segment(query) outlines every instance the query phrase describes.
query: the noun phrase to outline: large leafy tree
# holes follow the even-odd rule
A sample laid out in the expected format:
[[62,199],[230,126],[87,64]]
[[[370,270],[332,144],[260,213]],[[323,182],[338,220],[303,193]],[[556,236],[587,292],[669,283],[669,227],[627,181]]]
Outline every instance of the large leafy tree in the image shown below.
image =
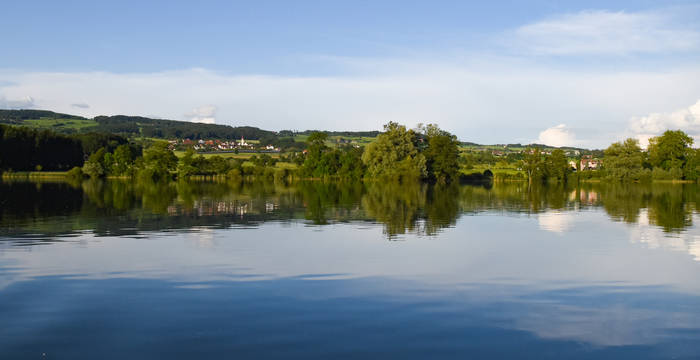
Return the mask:
[[672,131],[668,130],[660,136],[651,138],[649,141],[648,151],[650,164],[654,167],[661,168],[665,170],[676,169],[682,169],[692,150],[693,139],[681,130]]
[[338,176],[344,178],[361,179],[364,173],[364,166],[361,159],[363,152],[363,148],[347,147],[340,153],[339,160]]
[[683,167],[683,173],[684,179],[689,180],[698,180],[700,177],[700,149],[690,149],[687,156],[686,161]]
[[120,145],[116,148],[112,157],[111,170],[112,174],[117,175],[126,175],[130,173],[135,159],[137,155],[135,150],[129,144]]
[[196,152],[192,148],[188,148],[183,157],[179,159],[178,170],[178,176],[183,178],[191,176],[198,174],[200,170],[197,164]]
[[325,143],[328,137],[326,133],[322,132],[314,132],[308,136],[307,141],[308,146],[307,149],[307,153],[302,168],[302,173],[306,176],[319,176],[329,175],[330,171],[327,166],[333,161],[328,156],[324,156],[328,149]]
[[151,178],[155,180],[168,178],[172,176],[172,172],[176,170],[178,164],[178,160],[174,153],[168,148],[168,142],[156,142],[144,151],[140,172],[141,176]]
[[528,148],[525,152],[522,162],[522,168],[526,173],[528,178],[528,182],[531,184],[536,181],[541,180],[544,174],[545,168],[545,163],[542,154],[539,148]]
[[604,164],[608,177],[618,180],[625,181],[639,180],[642,175],[644,155],[637,139],[628,138],[623,142],[616,142],[609,146],[605,151]]
[[89,156],[82,169],[83,173],[93,178],[104,177],[107,173],[107,167],[104,162],[105,158],[106,152],[104,148],[100,148],[99,150]]
[[423,132],[428,144],[423,153],[426,159],[426,168],[428,175],[431,179],[441,183],[449,182],[457,178],[459,167],[459,143],[456,137],[448,132],[440,129],[437,125],[430,124],[422,128]]
[[399,181],[411,179],[419,179],[427,175],[426,168],[426,160],[423,154],[420,153],[417,146],[419,140],[418,135],[415,131],[406,129],[406,127],[393,122],[384,125],[385,132],[381,134],[371,143],[367,147],[362,157],[362,161],[367,167],[366,177],[378,179],[395,180]]
[[556,149],[552,151],[551,155],[546,158],[545,163],[545,168],[546,176],[551,179],[555,179],[561,182],[566,182],[569,174],[571,170],[566,156],[563,150],[559,149]]

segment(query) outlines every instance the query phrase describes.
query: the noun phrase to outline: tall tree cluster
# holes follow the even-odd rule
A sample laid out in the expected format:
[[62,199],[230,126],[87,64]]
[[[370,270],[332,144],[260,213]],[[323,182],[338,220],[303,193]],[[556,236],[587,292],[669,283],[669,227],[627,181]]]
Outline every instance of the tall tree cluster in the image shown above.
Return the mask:
[[317,178],[328,177],[332,177],[354,179],[360,179],[363,175],[365,169],[361,160],[362,153],[362,149],[358,149],[351,146],[345,146],[333,148],[327,146],[326,142],[328,138],[327,133],[321,132],[313,132],[307,139],[307,147],[301,168],[301,175],[304,177],[312,177]]
[[693,139],[681,130],[668,130],[661,135],[650,139],[647,151],[643,151],[636,139],[627,139],[623,142],[618,142],[611,145],[605,150],[604,165],[605,174],[612,180],[631,181],[654,179],[659,180],[697,180],[700,175],[700,158],[699,149],[692,149]]
[[605,170],[608,176],[614,179],[625,181],[631,181],[640,180],[647,176],[644,171],[643,164],[644,166],[645,157],[637,139],[629,138],[621,142],[612,143],[605,151]]
[[427,179],[442,182],[448,182],[456,179],[459,170],[458,155],[458,143],[453,135],[440,129],[435,125],[419,126],[417,131],[393,122],[384,125],[384,132],[366,147],[362,160],[367,168],[365,177],[375,179],[397,181]]
[[76,138],[59,134],[46,130],[39,130],[23,127],[0,125],[0,170],[26,171],[41,170],[67,170],[75,166],[82,166],[84,159],[84,154],[81,140]]
[[527,148],[520,163],[522,169],[525,173],[530,184],[545,182],[557,182],[566,183],[571,175],[572,170],[565,153],[560,149],[555,149],[549,154],[545,154],[538,148]]

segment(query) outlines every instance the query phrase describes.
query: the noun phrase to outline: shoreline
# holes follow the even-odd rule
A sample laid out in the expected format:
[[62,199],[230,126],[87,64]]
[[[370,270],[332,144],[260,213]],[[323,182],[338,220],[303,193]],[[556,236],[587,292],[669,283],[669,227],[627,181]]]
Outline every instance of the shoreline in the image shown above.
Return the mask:
[[[16,172],[4,172],[0,173],[0,179],[14,180],[29,179],[66,179],[69,171],[20,171]],[[223,174],[217,174],[213,175],[197,175],[188,177],[187,180],[203,181],[228,179],[227,175]],[[292,176],[296,181],[321,181],[325,180],[340,181],[371,181],[371,179],[344,179],[331,177],[326,179],[316,177],[304,178],[299,178]],[[691,180],[680,180],[652,179],[649,183],[670,184],[693,184],[698,182]],[[573,179],[571,183],[612,183],[615,182],[599,178],[590,178],[588,179]],[[495,176],[492,180],[493,183],[510,182],[527,182],[527,179],[508,177],[503,178]],[[101,179],[119,179],[126,180],[135,178],[130,176],[107,176]],[[480,184],[484,181],[476,181],[472,182],[468,181],[458,181],[462,184]],[[245,175],[240,177],[241,179],[248,178],[256,178],[256,175]],[[639,181],[634,181],[635,184],[644,183]],[[178,181],[176,178],[171,181]]]

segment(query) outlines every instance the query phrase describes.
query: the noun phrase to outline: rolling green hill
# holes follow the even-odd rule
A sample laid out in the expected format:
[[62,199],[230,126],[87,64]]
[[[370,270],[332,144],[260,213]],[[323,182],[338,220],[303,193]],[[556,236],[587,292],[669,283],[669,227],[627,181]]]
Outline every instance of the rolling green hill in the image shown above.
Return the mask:
[[42,110],[0,110],[0,124],[26,126],[41,129],[48,129],[61,133],[68,134],[94,132],[116,134],[129,137],[141,137],[171,139],[179,138],[202,139],[235,139],[243,137],[247,139],[257,139],[276,136],[274,132],[246,126],[240,127],[233,127],[226,125],[205,124],[171,120],[155,119],[144,117],[118,115],[114,116],[100,116],[90,119],[74,115],[65,114]]

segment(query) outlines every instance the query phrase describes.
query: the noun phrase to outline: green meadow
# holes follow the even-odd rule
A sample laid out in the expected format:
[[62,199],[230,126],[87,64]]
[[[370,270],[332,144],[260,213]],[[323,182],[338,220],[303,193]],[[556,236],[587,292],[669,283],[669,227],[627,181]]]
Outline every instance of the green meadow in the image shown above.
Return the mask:
[[97,126],[97,122],[95,120],[87,119],[65,119],[49,118],[45,117],[45,118],[23,120],[23,123],[28,126],[36,128],[57,130],[58,131],[68,129],[76,131],[76,132],[84,129]]

